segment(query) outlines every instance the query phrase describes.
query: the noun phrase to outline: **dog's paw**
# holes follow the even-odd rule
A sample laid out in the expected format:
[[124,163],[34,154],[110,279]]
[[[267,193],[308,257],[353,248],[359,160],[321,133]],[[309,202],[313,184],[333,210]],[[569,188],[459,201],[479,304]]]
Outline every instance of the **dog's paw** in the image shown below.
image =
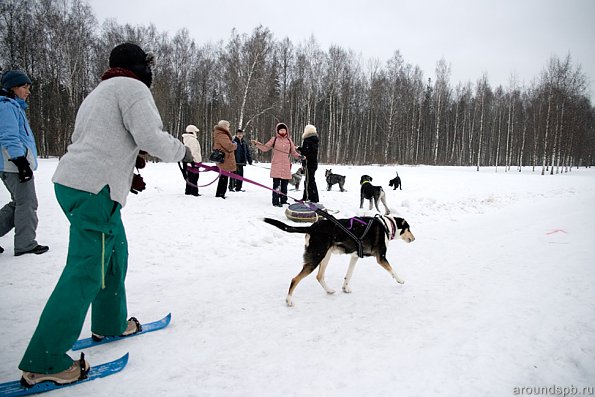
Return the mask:
[[349,286],[343,286],[342,289],[344,293],[351,293],[352,291]]
[[327,288],[326,291],[326,293],[330,295],[335,294],[336,291],[333,289]]
[[286,303],[288,307],[293,307],[293,304],[292,299],[289,295],[286,299]]
[[404,284],[404,280],[399,277],[395,272],[391,272],[391,274],[396,281],[400,284]]

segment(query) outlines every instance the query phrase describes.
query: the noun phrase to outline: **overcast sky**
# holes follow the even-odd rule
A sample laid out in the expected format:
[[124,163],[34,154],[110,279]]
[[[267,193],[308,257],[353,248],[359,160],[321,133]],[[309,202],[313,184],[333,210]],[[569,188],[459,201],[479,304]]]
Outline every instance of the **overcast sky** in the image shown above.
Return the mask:
[[312,35],[326,52],[330,45],[338,45],[362,55],[363,59],[379,58],[383,63],[398,49],[407,63],[420,66],[426,78],[434,77],[437,60],[444,58],[451,67],[451,84],[469,81],[476,82],[485,72],[492,87],[499,85],[509,88],[511,76],[515,75],[520,85],[527,85],[538,77],[553,55],[563,58],[570,53],[575,66],[580,64],[591,84],[588,93],[595,105],[595,0],[295,0],[219,0],[201,1],[179,0],[158,1],[152,0],[88,0],[100,24],[107,18],[114,18],[119,24],[144,25],[152,23],[162,32],[169,32],[170,36],[182,28],[187,28],[197,44],[229,39],[233,27],[239,32],[250,34],[259,25],[269,28],[277,40],[288,37],[295,46],[304,42]]

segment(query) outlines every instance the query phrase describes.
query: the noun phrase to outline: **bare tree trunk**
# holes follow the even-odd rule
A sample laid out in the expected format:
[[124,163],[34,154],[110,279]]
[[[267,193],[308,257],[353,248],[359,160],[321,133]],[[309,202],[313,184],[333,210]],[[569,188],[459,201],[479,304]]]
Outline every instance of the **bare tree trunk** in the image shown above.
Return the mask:
[[526,140],[527,124],[527,119],[525,118],[523,126],[523,131],[521,141],[521,146],[518,152],[518,172],[521,172],[523,164],[524,153]]
[[551,89],[550,87],[550,92],[548,96],[548,107],[546,117],[546,124],[544,136],[543,147],[542,164],[542,168],[541,175],[545,175],[547,157],[547,153],[549,133],[550,124],[551,106],[552,96]]
[[[559,113],[558,122],[556,126],[557,133],[556,156],[555,160],[556,164],[556,174],[559,174],[560,163],[562,159],[562,144],[563,126],[563,122],[565,106],[564,102],[561,103],[561,109]],[[552,164],[552,175],[553,173],[553,162]]]
[[497,115],[497,120],[495,120],[495,124],[497,127],[497,137],[496,150],[495,167],[497,173],[498,168],[500,152],[501,144],[500,145],[501,137],[501,109],[499,105],[498,104]]
[[423,109],[423,99],[419,99],[419,109],[417,126],[416,133],[416,137],[415,154],[414,158],[415,164],[419,164],[419,152],[420,148],[421,132],[422,119]]
[[458,134],[459,114],[460,100],[457,100],[456,106],[455,109],[455,117],[453,135],[452,143],[450,152],[449,157],[450,162],[453,163],[455,162],[455,157],[456,143],[458,138]]
[[511,154],[512,150],[511,149],[511,138],[513,134],[514,126],[514,110],[515,112],[514,103],[514,95],[512,92],[510,95],[509,109],[508,113],[509,113],[507,128],[506,147],[506,155],[505,153],[506,158],[505,171],[510,171],[511,159],[512,155]]
[[442,94],[441,89],[437,89],[438,93],[438,100],[436,114],[435,134],[434,138],[433,159],[433,164],[436,165],[438,158],[438,152],[440,133],[440,121],[442,102]]
[[481,162],[482,146],[484,125],[485,105],[485,85],[482,85],[481,92],[480,107],[481,111],[480,116],[480,123],[478,140],[477,161],[477,171],[479,171],[480,166]]

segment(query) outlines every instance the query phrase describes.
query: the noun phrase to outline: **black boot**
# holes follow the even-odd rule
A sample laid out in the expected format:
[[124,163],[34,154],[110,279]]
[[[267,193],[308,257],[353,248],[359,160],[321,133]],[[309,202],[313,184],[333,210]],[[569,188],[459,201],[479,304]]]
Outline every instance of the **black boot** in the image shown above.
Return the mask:
[[27,251],[16,253],[15,252],[15,256],[20,256],[26,254],[34,254],[39,255],[44,253],[48,251],[49,249],[49,247],[48,246],[38,245],[37,246]]

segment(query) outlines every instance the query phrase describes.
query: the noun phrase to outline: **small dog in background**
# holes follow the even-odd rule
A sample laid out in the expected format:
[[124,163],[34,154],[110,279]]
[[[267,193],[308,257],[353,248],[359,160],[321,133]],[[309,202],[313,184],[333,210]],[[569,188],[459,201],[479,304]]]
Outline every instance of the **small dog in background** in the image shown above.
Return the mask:
[[331,169],[327,169],[325,172],[325,176],[327,183],[327,191],[331,191],[332,185],[337,184],[338,184],[341,192],[345,192],[344,186],[345,180],[345,176],[337,174],[333,174]]
[[293,187],[294,185],[294,190],[299,190],[300,185],[302,178],[304,174],[304,170],[303,167],[299,167],[296,172],[292,174],[291,180],[289,182]]
[[360,191],[360,208],[364,208],[363,207],[364,198],[370,201],[369,209],[372,210],[374,204],[378,212],[380,212],[378,205],[379,199],[383,204],[385,208],[385,215],[389,215],[390,211],[387,206],[385,198],[385,194],[381,186],[375,186],[371,184],[373,178],[368,175],[362,175],[360,181],[361,188]]
[[396,172],[396,177],[390,180],[388,185],[393,187],[393,190],[396,190],[398,186],[399,190],[402,190],[401,184],[401,180],[398,174],[398,172]]

